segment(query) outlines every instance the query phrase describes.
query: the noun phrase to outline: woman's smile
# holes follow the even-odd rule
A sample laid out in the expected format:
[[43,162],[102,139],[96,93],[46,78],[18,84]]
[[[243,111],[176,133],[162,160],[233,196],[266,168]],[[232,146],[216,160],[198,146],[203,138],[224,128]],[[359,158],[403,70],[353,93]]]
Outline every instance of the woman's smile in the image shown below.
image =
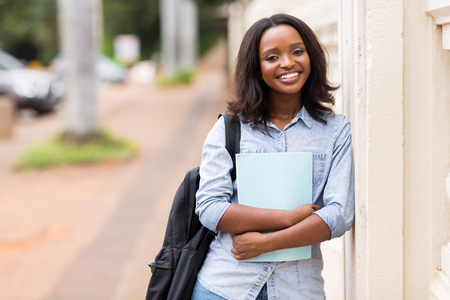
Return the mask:
[[288,73],[283,73],[283,74],[276,77],[276,78],[285,83],[292,83],[298,80],[300,73],[301,72],[286,72]]

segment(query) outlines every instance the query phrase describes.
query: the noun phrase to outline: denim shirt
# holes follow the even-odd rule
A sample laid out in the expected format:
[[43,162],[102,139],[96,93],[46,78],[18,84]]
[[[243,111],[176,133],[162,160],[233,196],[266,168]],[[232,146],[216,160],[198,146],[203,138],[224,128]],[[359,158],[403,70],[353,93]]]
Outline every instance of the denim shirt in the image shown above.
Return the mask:
[[[331,114],[325,116],[326,125],[313,119],[304,107],[282,131],[269,121],[269,134],[241,122],[241,132],[240,153],[313,152],[313,203],[322,208],[315,212],[330,228],[332,238],[341,237],[354,223],[354,175],[352,157],[350,124],[343,115]],[[312,245],[312,259],[284,262],[269,262],[265,263],[238,261],[231,252],[232,242],[230,234],[219,231],[210,246],[208,254],[198,275],[198,279],[204,287],[226,299],[255,299],[263,285],[267,283],[268,299],[324,299],[324,283],[321,274],[323,264],[320,244]],[[204,226],[216,232],[219,220],[232,203],[237,203],[237,184],[231,180],[230,171],[233,167],[232,160],[225,147],[225,132],[224,119],[220,118],[209,133],[204,143],[200,171],[201,179],[197,197],[196,212]]]

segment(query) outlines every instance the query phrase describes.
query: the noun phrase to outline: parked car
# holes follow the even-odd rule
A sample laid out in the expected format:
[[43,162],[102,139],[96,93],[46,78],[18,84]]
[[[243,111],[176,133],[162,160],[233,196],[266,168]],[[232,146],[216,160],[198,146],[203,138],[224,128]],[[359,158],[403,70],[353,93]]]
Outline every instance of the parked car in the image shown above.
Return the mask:
[[[99,81],[107,83],[122,83],[126,81],[128,71],[126,67],[116,62],[104,55],[100,55],[96,63],[96,74]],[[60,77],[64,76],[65,67],[65,63],[63,58],[59,55],[57,55],[50,64],[49,69]]]
[[98,78],[103,82],[114,83],[122,83],[126,81],[127,75],[127,68],[124,66],[103,55],[101,55],[98,60],[96,66],[96,70]]
[[27,108],[35,110],[37,113],[42,114],[53,111],[61,100],[64,88],[62,81],[50,72],[39,70],[35,70],[27,69],[23,63],[8,53],[0,49],[0,94],[5,94],[12,98],[15,104],[16,109],[23,109]]

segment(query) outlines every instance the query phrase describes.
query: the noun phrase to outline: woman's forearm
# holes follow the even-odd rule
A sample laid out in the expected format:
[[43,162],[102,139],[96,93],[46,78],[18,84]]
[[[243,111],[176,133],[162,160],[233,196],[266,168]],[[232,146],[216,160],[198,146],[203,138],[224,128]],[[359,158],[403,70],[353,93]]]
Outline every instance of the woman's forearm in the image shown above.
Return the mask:
[[238,260],[243,260],[252,258],[268,252],[284,249],[307,246],[319,243],[329,239],[331,235],[331,232],[327,224],[318,216],[314,214],[299,223],[287,228],[278,231],[265,234],[262,234],[258,232],[248,232],[238,235],[233,235],[233,247],[232,252]]
[[263,232],[280,230],[294,225],[312,215],[312,213],[321,208],[317,206],[309,204],[300,206],[293,210],[271,209],[256,208],[239,204],[232,204],[223,215],[218,224],[217,230],[230,233],[231,234],[240,234],[253,231]]
[[272,232],[267,234],[267,242],[271,247],[270,251],[273,251],[283,249],[307,246],[320,243],[329,239],[331,235],[330,227],[317,215],[313,214],[301,222],[283,230]]

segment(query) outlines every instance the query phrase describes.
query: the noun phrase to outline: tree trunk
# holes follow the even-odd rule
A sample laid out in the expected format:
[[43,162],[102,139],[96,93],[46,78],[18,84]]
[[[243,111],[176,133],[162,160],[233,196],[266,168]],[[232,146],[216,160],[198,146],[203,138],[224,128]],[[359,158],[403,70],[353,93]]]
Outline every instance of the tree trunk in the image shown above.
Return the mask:
[[177,10],[177,0],[160,0],[160,7],[161,29],[162,44],[161,55],[161,63],[163,71],[167,76],[173,76],[178,68],[177,49],[177,28],[176,24]]
[[98,29],[100,14],[100,0],[58,0],[59,10],[60,37],[62,50],[61,55],[65,63],[65,98],[63,103],[65,115],[64,118],[64,135],[69,138],[76,141],[81,142],[85,141],[97,136],[99,132],[98,123],[96,93],[96,83],[97,79],[95,69],[98,53],[99,33]]
[[179,67],[184,70],[192,70],[196,67],[198,52],[198,16],[196,3],[191,0],[179,0],[178,11],[178,47]]

